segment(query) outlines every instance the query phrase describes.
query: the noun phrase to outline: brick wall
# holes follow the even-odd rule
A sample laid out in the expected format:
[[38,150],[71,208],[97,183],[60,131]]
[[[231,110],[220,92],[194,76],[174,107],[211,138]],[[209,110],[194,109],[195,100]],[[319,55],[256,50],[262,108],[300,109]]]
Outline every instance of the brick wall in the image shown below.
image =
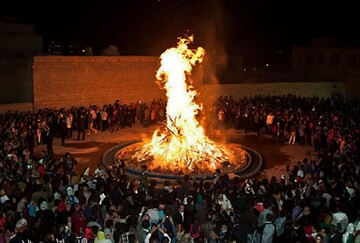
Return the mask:
[[[155,75],[159,65],[159,57],[132,56],[88,56],[90,57],[82,56],[35,56],[33,64],[34,100],[34,109],[45,108],[68,108],[72,106],[87,106],[95,104],[100,105],[112,103],[118,98],[121,103],[129,103],[141,100],[149,103],[154,98],[164,97],[165,91],[160,89],[155,82]],[[235,99],[246,96],[252,96],[260,94],[267,95],[278,95],[291,93],[303,96],[311,96],[328,97],[334,90],[345,94],[345,84],[341,83],[322,82],[304,83],[295,82],[293,83],[272,83],[236,84],[220,85],[212,84],[202,85],[203,70],[201,67],[194,70],[195,87],[200,93],[200,99],[204,102],[215,100],[219,96],[233,96]]]
[[100,105],[113,103],[117,98],[122,103],[130,103],[139,100],[150,102],[153,98],[157,98],[164,95],[164,91],[159,89],[155,81],[155,75],[159,65],[159,57],[133,56],[57,56],[35,56],[33,64],[34,100],[34,109],[49,107],[50,108],[67,108],[73,106],[79,106]]

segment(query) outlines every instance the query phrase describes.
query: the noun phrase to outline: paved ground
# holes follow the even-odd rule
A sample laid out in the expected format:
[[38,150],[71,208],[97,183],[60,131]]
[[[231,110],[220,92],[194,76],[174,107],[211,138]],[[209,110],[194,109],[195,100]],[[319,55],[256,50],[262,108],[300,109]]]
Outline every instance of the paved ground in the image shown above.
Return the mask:
[[[253,133],[244,134],[243,132],[230,129],[229,130],[219,131],[215,133],[214,140],[221,138],[231,143],[239,143],[254,149],[258,151],[262,156],[264,161],[263,168],[259,175],[260,178],[266,178],[270,179],[273,176],[279,177],[285,173],[285,169],[287,164],[293,165],[306,157],[310,160],[311,147],[307,146],[293,145],[277,144],[275,139],[269,136],[258,136]],[[104,152],[121,142],[136,139],[144,139],[151,136],[156,127],[143,128],[139,125],[136,125],[131,128],[125,128],[112,133],[109,131],[102,132],[100,131],[96,134],[87,135],[85,141],[72,139],[66,140],[66,144],[61,147],[60,139],[55,139],[53,145],[55,157],[62,157],[65,152],[69,152],[78,160],[78,164],[76,168],[77,172],[80,173],[89,166],[91,174],[101,161]],[[35,153],[37,153],[43,149],[47,149],[45,145],[36,146]],[[74,137],[77,137],[75,132]]]

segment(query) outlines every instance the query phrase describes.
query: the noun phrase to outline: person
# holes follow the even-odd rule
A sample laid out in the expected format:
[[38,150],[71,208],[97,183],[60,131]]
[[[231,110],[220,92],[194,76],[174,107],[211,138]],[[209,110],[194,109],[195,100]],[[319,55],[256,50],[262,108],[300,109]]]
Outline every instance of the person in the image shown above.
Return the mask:
[[148,188],[148,174],[149,172],[146,165],[141,165],[141,173],[139,178],[138,179],[139,189],[144,191],[146,192]]
[[21,219],[17,221],[15,228],[16,228],[16,233],[13,238],[10,239],[10,243],[27,242],[31,242],[31,236],[30,232],[27,227],[28,226],[27,221],[25,218],[21,218]]
[[294,123],[292,123],[290,127],[290,137],[288,143],[290,145],[292,144],[293,145],[295,144],[296,138],[296,124]]
[[146,212],[146,207],[142,207],[141,211],[139,214],[136,228],[136,232],[139,242],[144,242],[145,240],[145,239],[150,231],[149,230],[150,226],[150,221],[148,217],[146,218],[144,214],[145,210]]
[[177,211],[175,213],[173,218],[175,226],[176,226],[177,235],[178,239],[180,239],[184,232],[185,215],[184,214],[185,206],[184,204],[180,204]]
[[53,157],[54,153],[53,148],[54,131],[54,127],[53,129],[51,118],[49,117],[47,121],[47,125],[48,126],[44,127],[45,131],[45,135],[44,139],[47,147],[47,154],[51,157]]
[[73,114],[70,112],[69,111],[65,119],[66,127],[66,134],[67,138],[72,138],[72,134],[73,122]]
[[218,167],[215,171],[214,184],[214,185],[218,182],[219,182],[221,175],[221,171]]
[[67,174],[74,171],[75,170],[75,166],[77,163],[77,162],[68,151],[64,154],[64,158],[62,160],[62,166],[64,174]]
[[80,135],[82,138],[82,140],[85,140],[86,121],[86,115],[81,111],[79,111],[79,117],[77,121],[77,132],[78,132],[77,136],[77,140],[80,140]]
[[258,233],[259,241],[261,243],[272,243],[274,238],[275,235],[276,237],[276,232],[274,224],[272,222],[273,219],[273,215],[269,213],[269,214],[266,215],[266,219],[264,224],[258,229]]
[[321,234],[318,234],[315,236],[314,243],[322,243],[322,238]]
[[93,106],[91,106],[89,107],[88,120],[89,124],[88,129],[88,133],[86,134],[90,135],[91,133],[92,132],[97,133],[97,129],[94,128],[94,125],[96,117],[96,112]]
[[190,234],[193,240],[196,240],[200,238],[201,234],[201,226],[200,221],[197,217],[192,224],[190,226]]
[[86,219],[81,205],[77,203],[75,205],[75,209],[71,216],[72,228],[72,232],[78,237],[83,236],[81,235],[85,232],[86,226]]
[[218,238],[220,241],[221,242],[228,242],[231,234],[230,233],[228,230],[228,227],[226,223],[222,223],[219,229],[214,233],[217,233]]
[[274,120],[275,117],[274,116],[272,112],[271,112],[267,115],[266,120],[267,130],[268,134],[271,134],[272,132],[272,130],[271,130]]
[[107,129],[108,125],[108,114],[106,110],[107,110],[107,106],[105,105],[104,105],[102,110],[100,111],[101,123],[101,130],[104,131]]
[[61,140],[61,145],[64,145],[65,144],[65,140],[67,135],[67,125],[65,116],[61,113],[60,112],[58,120],[59,124],[59,133]]
[[208,213],[206,217],[206,222],[200,226],[202,227],[201,228],[203,235],[206,240],[210,238],[211,238],[211,232],[215,232],[214,231],[216,227],[216,223],[213,220],[213,215],[212,213]]

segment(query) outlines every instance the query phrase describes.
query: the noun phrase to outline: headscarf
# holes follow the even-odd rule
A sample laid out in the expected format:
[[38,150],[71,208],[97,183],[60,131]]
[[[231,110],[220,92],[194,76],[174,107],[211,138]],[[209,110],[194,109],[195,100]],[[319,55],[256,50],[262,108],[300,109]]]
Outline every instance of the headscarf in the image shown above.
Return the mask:
[[355,227],[353,223],[349,223],[347,227],[346,231],[343,235],[342,238],[342,242],[346,243],[349,242],[353,242],[354,234]]

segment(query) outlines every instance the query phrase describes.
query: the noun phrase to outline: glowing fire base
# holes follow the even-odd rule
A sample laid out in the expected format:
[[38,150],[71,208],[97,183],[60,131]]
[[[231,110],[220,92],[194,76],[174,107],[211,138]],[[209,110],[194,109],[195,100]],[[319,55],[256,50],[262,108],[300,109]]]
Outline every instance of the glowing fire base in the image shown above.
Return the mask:
[[[133,159],[133,155],[143,145],[143,141],[139,140],[132,140],[120,144],[108,150],[103,156],[103,163],[109,167],[112,167],[108,163],[117,159],[120,158],[124,160],[126,165],[126,173],[132,176],[137,176],[141,174],[141,170],[140,169],[141,165],[146,165],[149,169],[149,178],[157,180],[173,180],[182,179],[185,174],[192,176],[197,180],[204,179],[204,176],[206,176],[205,180],[210,180],[214,178],[214,172],[211,170],[207,170],[199,168],[193,171],[181,171],[175,168],[173,169],[168,168],[164,169],[157,167],[155,163],[151,158],[147,158],[140,162]],[[261,169],[262,161],[261,156],[256,151],[238,144],[226,144],[226,148],[236,155],[237,160],[235,161],[221,163],[219,169],[223,172],[234,176],[238,176],[242,178],[246,178],[255,174]]]

